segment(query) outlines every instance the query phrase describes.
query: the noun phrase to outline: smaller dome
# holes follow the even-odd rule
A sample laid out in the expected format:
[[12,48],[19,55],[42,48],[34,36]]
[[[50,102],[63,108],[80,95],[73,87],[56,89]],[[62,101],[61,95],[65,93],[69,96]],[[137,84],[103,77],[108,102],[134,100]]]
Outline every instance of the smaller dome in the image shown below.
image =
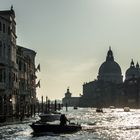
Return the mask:
[[140,77],[140,70],[138,62],[137,63],[135,67],[133,60],[133,58],[130,64],[130,68],[127,69],[125,74],[126,78],[126,80],[127,80],[133,77],[137,78]]

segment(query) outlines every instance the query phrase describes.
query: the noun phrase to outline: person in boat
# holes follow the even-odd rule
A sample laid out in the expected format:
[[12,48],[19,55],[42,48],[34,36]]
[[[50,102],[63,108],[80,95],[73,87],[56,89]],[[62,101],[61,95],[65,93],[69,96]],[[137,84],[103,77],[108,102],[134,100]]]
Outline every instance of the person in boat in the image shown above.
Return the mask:
[[62,114],[60,117],[60,125],[66,125],[68,120],[69,123],[69,121],[65,115],[66,114]]

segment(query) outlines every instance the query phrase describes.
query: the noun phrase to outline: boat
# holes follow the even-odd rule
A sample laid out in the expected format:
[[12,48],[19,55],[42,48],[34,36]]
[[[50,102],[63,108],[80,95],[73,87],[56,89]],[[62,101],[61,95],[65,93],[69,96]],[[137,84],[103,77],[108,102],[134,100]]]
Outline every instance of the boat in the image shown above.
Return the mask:
[[38,122],[34,122],[36,123],[32,123],[30,126],[33,130],[33,134],[43,134],[50,133],[59,134],[72,133],[76,132],[82,129],[81,125],[75,124],[74,123],[66,125],[54,124],[46,123]]
[[130,110],[130,108],[128,107],[124,107],[124,112],[129,112]]
[[96,108],[96,112],[100,112],[103,113],[103,109],[101,108]]
[[79,108],[76,106],[74,106],[73,109],[75,109],[75,110]]
[[108,108],[112,109],[115,109],[115,106],[111,106]]

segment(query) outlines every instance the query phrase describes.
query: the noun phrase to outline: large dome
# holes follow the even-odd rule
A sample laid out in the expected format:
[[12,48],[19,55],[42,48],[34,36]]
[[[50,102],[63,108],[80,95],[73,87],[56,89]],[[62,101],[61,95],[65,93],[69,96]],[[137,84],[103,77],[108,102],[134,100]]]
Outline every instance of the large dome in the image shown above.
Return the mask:
[[100,80],[112,82],[119,83],[123,82],[122,81],[122,76],[121,69],[118,63],[114,61],[113,53],[111,49],[112,48],[110,48],[107,54],[106,61],[100,66],[98,74],[98,79]]
[[114,61],[106,61],[100,66],[99,71],[99,75],[108,74],[112,73],[117,74],[121,74],[121,69],[119,65],[119,64]]

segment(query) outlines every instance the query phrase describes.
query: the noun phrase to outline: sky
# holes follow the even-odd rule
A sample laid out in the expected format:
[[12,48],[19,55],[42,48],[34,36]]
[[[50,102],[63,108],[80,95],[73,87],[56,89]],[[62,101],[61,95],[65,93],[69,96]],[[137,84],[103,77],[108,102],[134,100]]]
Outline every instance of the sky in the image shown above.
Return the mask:
[[97,78],[99,67],[105,60],[109,46],[111,46],[115,60],[120,65],[124,78],[125,76],[125,71],[129,68],[132,57],[135,63],[140,61],[140,0],[0,0],[0,10],[9,10],[12,4],[16,15],[16,24],[17,44],[21,46],[35,50],[37,52],[36,59],[36,67],[39,63],[41,67],[41,71],[37,73],[37,81],[40,80],[41,84],[41,88],[37,88],[37,96],[41,101],[41,96],[48,96],[49,99],[62,99],[68,87],[69,87],[73,97],[78,96],[82,93],[82,87],[84,82],[92,81]]

